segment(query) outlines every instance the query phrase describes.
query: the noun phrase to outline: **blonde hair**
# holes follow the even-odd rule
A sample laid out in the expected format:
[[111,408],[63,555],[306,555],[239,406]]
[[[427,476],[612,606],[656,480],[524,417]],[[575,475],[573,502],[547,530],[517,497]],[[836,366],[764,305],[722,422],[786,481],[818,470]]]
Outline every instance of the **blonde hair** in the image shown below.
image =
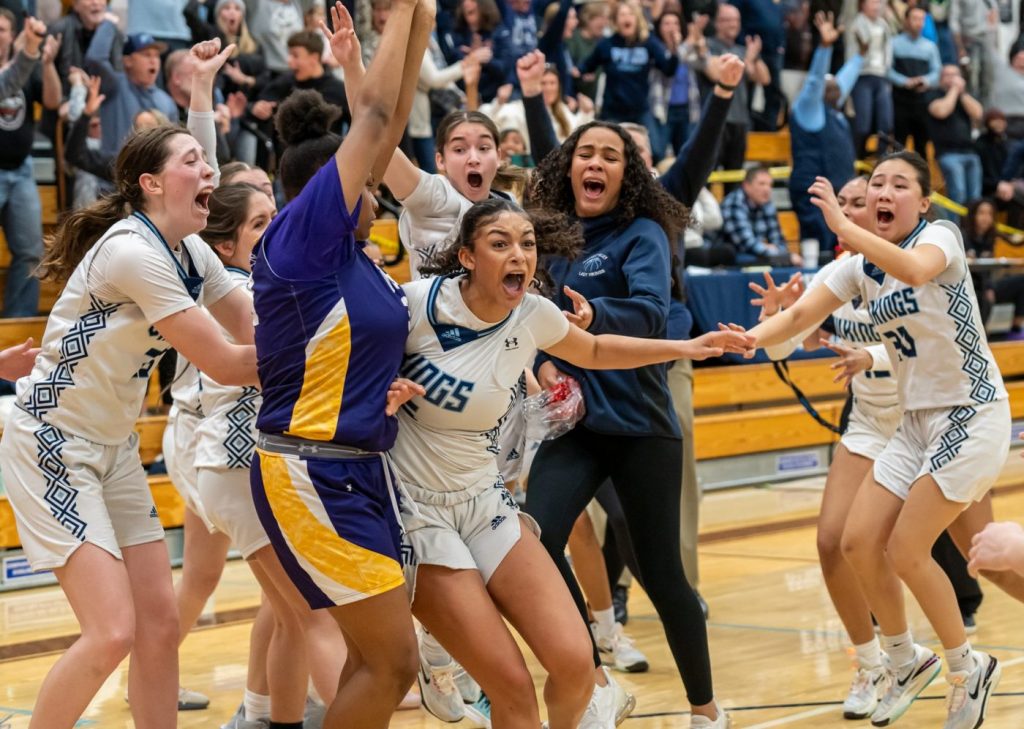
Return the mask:
[[638,3],[633,0],[621,0],[616,9],[612,22],[618,32],[617,20],[619,12],[624,8],[629,9],[635,16],[637,25],[635,38],[629,38],[628,40],[643,43],[647,40],[650,34],[650,28],[642,9]]
[[225,35],[226,44],[235,43],[236,47],[232,53],[230,58],[237,58],[241,55],[247,55],[259,52],[259,46],[249,31],[247,21],[244,12],[240,23],[238,36],[231,36],[219,23],[219,11],[215,20],[216,25]]

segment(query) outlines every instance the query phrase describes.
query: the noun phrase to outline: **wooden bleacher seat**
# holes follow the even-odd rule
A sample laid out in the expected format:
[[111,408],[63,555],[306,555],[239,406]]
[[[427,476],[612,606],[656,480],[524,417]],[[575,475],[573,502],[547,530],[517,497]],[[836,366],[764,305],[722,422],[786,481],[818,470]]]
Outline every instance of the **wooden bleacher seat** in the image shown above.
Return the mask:
[[747,139],[746,161],[755,162],[767,164],[792,165],[790,132],[786,129],[774,132],[748,132]]

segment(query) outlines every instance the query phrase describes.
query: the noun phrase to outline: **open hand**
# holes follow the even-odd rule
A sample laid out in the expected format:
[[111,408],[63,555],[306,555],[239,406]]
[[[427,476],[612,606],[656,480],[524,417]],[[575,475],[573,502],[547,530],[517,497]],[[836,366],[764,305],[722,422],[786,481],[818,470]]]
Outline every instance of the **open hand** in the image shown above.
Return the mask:
[[805,287],[801,273],[797,272],[791,275],[788,281],[780,287],[776,285],[770,272],[764,271],[765,287],[754,282],[748,283],[749,287],[759,298],[751,299],[751,305],[762,307],[766,316],[774,316],[779,310],[790,308],[799,298],[803,294]]
[[846,217],[840,207],[832,185],[827,178],[818,176],[808,190],[811,195],[811,203],[822,211],[826,223],[833,232],[838,234],[850,222]]
[[389,416],[395,415],[401,406],[416,396],[421,396],[425,394],[425,390],[423,386],[408,379],[404,378],[396,378],[389,387],[385,412]]
[[746,354],[753,349],[754,338],[745,333],[726,328],[718,331],[708,332],[693,339],[682,342],[685,357],[694,360],[702,360],[714,357],[718,357],[725,353]]
[[88,95],[83,111],[85,115],[90,116],[96,114],[105,99],[105,95],[100,92],[102,80],[99,76],[90,76],[87,83]]
[[33,347],[34,341],[30,336],[25,342],[0,351],[0,379],[13,381],[30,374],[34,366],[36,358],[41,349]]
[[854,376],[870,369],[873,365],[873,359],[870,353],[864,349],[857,349],[834,343],[824,337],[820,341],[822,346],[826,347],[838,355],[839,360],[829,366],[836,374],[832,382],[838,383],[842,381],[844,388],[849,388]]
[[594,313],[593,309],[585,297],[572,289],[568,286],[564,286],[563,290],[573,303],[574,313],[564,312],[565,315],[569,322],[586,331],[593,322]]
[[361,63],[361,44],[355,33],[353,20],[349,12],[341,2],[336,2],[331,9],[331,17],[334,30],[329,29],[325,22],[320,21],[320,29],[329,43],[333,56],[343,68],[356,63]]
[[834,13],[819,11],[814,15],[814,25],[818,29],[821,40],[821,45],[825,47],[830,47],[837,41],[843,29],[835,27],[834,20]]

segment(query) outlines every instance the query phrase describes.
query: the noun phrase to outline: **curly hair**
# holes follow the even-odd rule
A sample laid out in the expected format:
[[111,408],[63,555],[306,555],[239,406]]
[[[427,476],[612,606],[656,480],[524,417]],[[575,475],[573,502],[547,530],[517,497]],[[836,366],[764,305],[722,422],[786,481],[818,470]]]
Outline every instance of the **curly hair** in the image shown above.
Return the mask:
[[[577,222],[572,222],[565,214],[538,209],[525,210],[512,201],[503,198],[493,197],[475,204],[463,215],[455,240],[432,255],[420,272],[423,277],[453,275],[468,273],[459,259],[459,250],[466,248],[473,250],[476,236],[482,227],[493,222],[502,214],[507,212],[522,216],[531,222],[536,238],[538,256],[552,255],[573,259],[583,247],[582,226]],[[541,279],[535,278],[534,283],[541,291],[551,283],[538,267],[537,274]]]
[[625,153],[625,168],[617,204],[612,212],[618,225],[623,228],[639,217],[649,218],[662,227],[670,241],[679,239],[689,222],[689,212],[687,207],[674,198],[656,181],[647,168],[632,137],[617,124],[601,121],[593,121],[578,128],[560,147],[549,154],[537,167],[531,187],[527,193],[527,204],[551,211],[573,211],[576,203],[570,176],[573,156],[580,139],[589,129],[600,128],[611,130],[623,141]]

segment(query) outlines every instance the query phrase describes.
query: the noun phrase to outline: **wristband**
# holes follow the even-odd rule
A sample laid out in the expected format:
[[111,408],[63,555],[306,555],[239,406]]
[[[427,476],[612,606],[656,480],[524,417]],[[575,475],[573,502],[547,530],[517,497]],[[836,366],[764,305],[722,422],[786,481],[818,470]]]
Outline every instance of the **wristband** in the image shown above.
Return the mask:
[[729,91],[734,91],[738,88],[738,84],[730,85],[719,81],[715,84],[724,90]]

